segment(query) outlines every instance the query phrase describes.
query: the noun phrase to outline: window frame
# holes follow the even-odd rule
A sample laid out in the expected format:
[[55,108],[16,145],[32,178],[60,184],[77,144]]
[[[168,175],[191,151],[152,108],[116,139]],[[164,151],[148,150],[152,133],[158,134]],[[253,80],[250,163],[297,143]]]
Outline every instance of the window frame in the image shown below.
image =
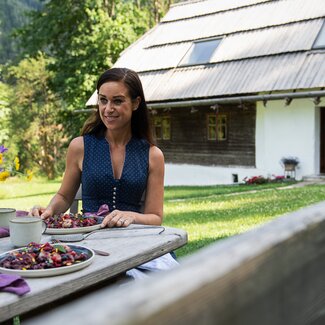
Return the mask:
[[[171,118],[170,114],[164,114],[162,115],[157,115],[153,116],[153,124],[154,128],[155,136],[157,140],[170,141],[171,139]],[[156,129],[156,122],[159,118],[161,125],[160,124],[161,131],[159,135],[157,134]],[[164,119],[165,121],[167,120],[169,121],[169,125],[166,129],[166,126],[164,126]],[[169,136],[165,137],[165,131],[167,131],[168,129],[168,135]]]
[[[321,49],[325,49],[325,18],[323,22],[323,23],[313,43],[312,48],[314,50]],[[320,35],[323,35],[324,37],[324,44],[320,45],[316,45],[317,42],[320,37]]]
[[[187,50],[183,57],[181,59],[178,65],[180,67],[193,66],[198,65],[202,65],[211,63],[211,59],[217,50],[221,43],[223,39],[222,37],[215,37],[217,38],[212,38],[197,40],[192,42],[190,46]],[[212,52],[208,60],[209,61],[189,62],[188,63],[189,59],[188,59],[186,63],[182,63],[187,57],[190,58],[195,48],[195,45],[198,44],[203,43],[210,42],[213,41],[218,41],[217,45]]]
[[[228,140],[228,116],[226,113],[222,113],[216,112],[214,113],[207,113],[207,140],[209,141],[224,142]],[[226,120],[225,125],[225,136],[224,138],[220,138],[219,135],[220,119],[221,121],[222,117],[225,117]],[[214,132],[215,136],[214,138],[210,137],[210,127],[214,127]],[[215,123],[210,123],[210,117],[214,117],[215,119]]]

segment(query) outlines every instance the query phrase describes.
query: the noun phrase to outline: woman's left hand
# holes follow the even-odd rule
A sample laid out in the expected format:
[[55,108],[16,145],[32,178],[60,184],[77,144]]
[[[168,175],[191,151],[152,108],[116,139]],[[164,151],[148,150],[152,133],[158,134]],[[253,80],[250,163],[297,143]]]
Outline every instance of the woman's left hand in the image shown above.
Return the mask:
[[101,224],[101,228],[108,227],[126,227],[135,222],[135,218],[136,217],[132,216],[132,212],[116,210],[114,210],[109,214],[105,217]]

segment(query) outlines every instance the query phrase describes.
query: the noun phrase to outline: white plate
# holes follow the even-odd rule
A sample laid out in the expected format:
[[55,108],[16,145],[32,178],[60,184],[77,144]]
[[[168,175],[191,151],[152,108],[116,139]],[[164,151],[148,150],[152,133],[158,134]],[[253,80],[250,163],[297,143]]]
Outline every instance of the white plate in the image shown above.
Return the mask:
[[97,225],[83,227],[69,228],[47,228],[45,232],[47,234],[52,234],[50,235],[57,234],[68,234],[83,233],[87,233],[95,230],[100,229],[100,224],[95,224]]
[[[0,273],[7,274],[12,274],[19,275],[25,277],[35,277],[33,278],[44,277],[55,276],[70,273],[82,269],[91,264],[94,258],[95,254],[93,250],[82,246],[72,245],[69,244],[68,246],[75,251],[79,253],[83,253],[87,254],[88,258],[87,260],[68,266],[65,266],[48,269],[30,270],[21,270],[9,269],[0,267]],[[22,247],[18,249],[12,250],[4,253],[0,255],[0,260],[5,257],[9,253],[23,249]],[[53,244],[54,247],[58,244]]]

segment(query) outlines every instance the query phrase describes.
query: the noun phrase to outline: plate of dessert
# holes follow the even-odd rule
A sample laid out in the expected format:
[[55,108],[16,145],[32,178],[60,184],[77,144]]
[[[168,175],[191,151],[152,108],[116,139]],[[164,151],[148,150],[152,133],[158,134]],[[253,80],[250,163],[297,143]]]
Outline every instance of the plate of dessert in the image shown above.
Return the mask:
[[104,218],[99,216],[95,215],[84,215],[79,213],[75,214],[69,213],[64,213],[66,214],[55,215],[46,219],[45,222],[47,224],[47,228],[45,232],[47,234],[66,234],[81,233],[85,233],[100,229],[100,225],[103,219]]

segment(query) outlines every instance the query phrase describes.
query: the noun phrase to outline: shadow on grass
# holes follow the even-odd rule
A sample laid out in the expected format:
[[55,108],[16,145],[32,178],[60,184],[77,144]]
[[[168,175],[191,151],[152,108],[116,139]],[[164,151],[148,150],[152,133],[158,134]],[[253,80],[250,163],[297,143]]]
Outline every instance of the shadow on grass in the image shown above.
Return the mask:
[[289,211],[288,209],[283,209],[280,207],[273,207],[273,211],[269,206],[273,204],[266,200],[262,200],[257,203],[246,203],[246,209],[242,210],[237,206],[230,208],[220,208],[207,210],[205,209],[196,209],[195,211],[177,212],[173,213],[173,212],[166,214],[165,220],[168,225],[172,227],[181,228],[185,224],[189,224],[191,223],[200,225],[205,224],[212,222],[223,222],[239,220],[248,217],[252,218],[252,217],[261,215],[261,211],[258,209],[260,205],[265,205],[265,207],[268,207],[267,213],[263,212],[263,217],[271,216],[280,214]]
[[165,201],[184,200],[201,199],[199,198],[214,196],[245,193],[249,192],[275,189],[285,187],[293,184],[297,182],[287,183],[274,183],[255,185],[226,185],[204,186],[165,186]]

